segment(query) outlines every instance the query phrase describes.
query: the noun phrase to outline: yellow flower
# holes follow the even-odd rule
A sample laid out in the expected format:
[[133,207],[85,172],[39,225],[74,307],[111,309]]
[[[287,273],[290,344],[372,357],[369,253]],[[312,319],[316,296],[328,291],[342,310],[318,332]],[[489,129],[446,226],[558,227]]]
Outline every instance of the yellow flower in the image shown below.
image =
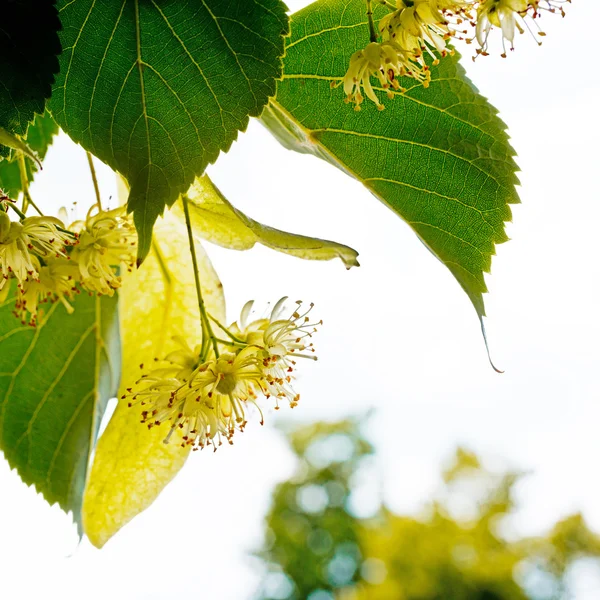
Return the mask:
[[[364,91],[367,98],[374,102],[378,109],[383,110],[384,106],[380,101],[372,86],[371,77],[375,77],[381,86],[386,91],[389,98],[393,97],[392,89],[401,90],[398,78],[404,76],[411,76],[426,83],[430,77],[427,65],[418,63],[418,59],[410,58],[407,52],[397,45],[389,42],[380,44],[372,42],[364,49],[356,52],[351,57],[349,67],[342,81],[346,103],[354,103],[355,110],[360,110],[364,98],[361,92],[361,87]],[[340,84],[331,84],[335,87]]]
[[232,325],[226,332],[233,338],[230,343],[220,342],[226,349],[218,356],[200,361],[201,344],[192,350],[183,340],[179,339],[180,348],[167,356],[160,365],[141,378],[122,398],[129,400],[129,407],[142,405],[141,421],[151,428],[169,421],[170,427],[164,441],[169,442],[174,432],[180,430],[182,446],[190,445],[197,449],[209,444],[216,448],[224,439],[231,443],[235,432],[244,430],[246,423],[246,410],[251,403],[263,417],[258,402],[261,396],[274,399],[278,409],[279,399],[286,399],[293,408],[300,398],[291,385],[297,357],[315,359],[313,346],[309,339],[316,329],[317,323],[311,323],[308,317],[313,305],[301,315],[296,309],[288,318],[282,317],[286,298],[282,298],[276,305],[269,317],[248,322],[253,303],[248,303],[244,308],[239,322]]
[[367,98],[374,102],[380,111],[384,108],[372,86],[371,77],[375,77],[391,99],[393,95],[392,89],[403,91],[398,81],[398,77],[409,77],[415,79],[427,87],[431,79],[430,69],[424,58],[425,54],[430,55],[436,65],[439,59],[435,51],[444,58],[448,53],[447,42],[450,38],[459,36],[458,26],[465,20],[470,18],[468,10],[473,0],[397,0],[397,10],[382,18],[378,24],[383,43],[372,42],[364,49],[353,54],[343,82],[346,101],[354,103],[355,110],[360,110],[360,106],[363,101],[362,88]]
[[418,59],[425,51],[434,59],[434,63],[438,60],[432,50],[436,50],[442,57],[448,55],[447,42],[451,37],[459,37],[459,33],[467,33],[466,31],[459,32],[458,28],[465,20],[470,18],[469,11],[473,2],[458,0],[416,0],[409,2],[398,0],[397,5],[398,9],[382,18],[379,23],[379,28],[383,40],[393,42],[403,50],[412,54],[414,59]]
[[200,344],[192,350],[184,339],[176,335],[173,339],[179,344],[180,348],[169,353],[164,360],[172,365],[166,368],[165,373],[172,377],[180,379],[189,379],[199,366],[199,358],[201,350]]
[[39,275],[35,255],[43,257],[67,256],[64,249],[65,246],[74,243],[74,238],[58,228],[64,229],[64,225],[60,220],[50,217],[28,217],[20,221],[11,221],[8,215],[0,209],[0,272],[2,276],[0,280],[0,290],[11,275],[16,278],[20,286],[30,279],[37,279]]
[[[503,49],[502,56],[506,57],[506,42],[510,44],[509,49],[514,50],[514,38],[517,30],[521,35],[527,29],[534,36],[534,32],[529,24],[529,20],[536,26],[538,35],[544,37],[545,33],[539,28],[535,19],[539,17],[544,10],[551,13],[559,12],[564,18],[564,10],[561,5],[566,2],[558,0],[483,0],[477,10],[476,38],[480,46],[476,53],[488,55],[488,41],[491,30],[496,26],[502,30],[502,43]],[[541,45],[540,41],[535,38],[537,44]]]
[[136,237],[134,227],[126,217],[124,208],[107,211],[97,210],[97,206],[93,206],[88,213],[85,223],[78,223],[73,226],[79,229],[79,243],[71,255],[72,259],[79,265],[82,286],[89,291],[112,296],[114,292],[121,284],[121,279],[116,269],[123,266],[131,270],[135,262],[136,252]]
[[487,51],[489,33],[493,27],[497,27],[501,28],[503,37],[503,49],[504,47],[504,40],[509,41],[512,49],[516,27],[521,33],[523,31],[516,19],[527,12],[528,6],[527,0],[486,0],[478,7],[477,16],[476,34],[477,40],[481,47],[481,52],[485,54]]
[[23,323],[34,327],[38,324],[39,305],[46,303],[52,303],[60,300],[70,315],[74,310],[68,300],[75,294],[79,292],[75,284],[77,280],[78,272],[77,266],[65,258],[48,258],[46,264],[42,265],[36,257],[32,257],[38,275],[38,279],[31,278],[24,282],[18,291],[16,300],[14,313]]
[[186,377],[193,364],[198,362],[197,355],[183,352],[169,355],[172,367],[159,368],[142,377],[137,384],[143,386],[137,391],[130,390],[131,397],[130,406],[139,404],[146,407],[142,413],[142,422],[147,424],[150,428],[170,421],[171,427],[165,439],[167,443],[178,428],[182,435],[182,444],[203,448],[207,443],[220,444],[223,437],[231,443],[234,432],[245,427],[245,407],[248,402],[255,402],[261,376],[260,365],[253,348],[248,347],[236,353],[225,353],[198,366]]
[[428,0],[409,7],[403,7],[381,19],[379,26],[384,41],[393,41],[406,51],[419,55],[431,45],[441,53],[446,51],[446,39],[450,37],[445,18],[436,10],[432,10]]
[[258,356],[262,364],[263,377],[260,381],[261,391],[267,398],[274,397],[278,409],[278,399],[286,399],[291,407],[296,407],[300,397],[292,387],[293,373],[296,368],[296,358],[305,358],[316,360],[315,351],[311,339],[321,322],[311,322],[308,316],[313,307],[312,302],[307,311],[301,312],[302,301],[296,301],[297,307],[288,317],[283,316],[288,297],[284,297],[277,302],[268,319],[261,319],[246,323],[253,304],[249,303],[244,307],[240,320],[240,325],[234,324],[230,329],[240,332],[240,337],[258,349]]

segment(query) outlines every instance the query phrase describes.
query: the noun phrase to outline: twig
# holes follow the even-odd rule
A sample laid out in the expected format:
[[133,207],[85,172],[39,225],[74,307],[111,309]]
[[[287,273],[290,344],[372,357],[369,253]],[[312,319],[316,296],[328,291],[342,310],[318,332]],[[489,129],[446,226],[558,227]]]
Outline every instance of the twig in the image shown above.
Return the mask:
[[91,175],[94,187],[96,198],[99,210],[102,210],[101,197],[95,169],[93,162],[93,158],[90,152],[86,150],[86,154]]

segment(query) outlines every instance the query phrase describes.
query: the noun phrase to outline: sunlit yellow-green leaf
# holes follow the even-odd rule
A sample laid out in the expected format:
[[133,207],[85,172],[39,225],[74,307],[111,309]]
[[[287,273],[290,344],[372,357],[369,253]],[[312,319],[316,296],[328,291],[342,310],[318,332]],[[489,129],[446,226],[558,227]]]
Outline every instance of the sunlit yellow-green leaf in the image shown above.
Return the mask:
[[[200,340],[201,329],[185,226],[182,220],[170,213],[157,222],[151,253],[138,271],[127,278],[121,292],[121,318],[123,342],[123,357],[121,393],[140,376],[140,366],[173,350],[175,346],[172,335],[181,335],[193,346]],[[84,531],[95,546],[101,547],[123,526],[151,504],[184,464],[189,452],[175,442],[163,444],[168,424],[150,430],[140,422],[139,409],[128,407],[126,402],[120,402],[98,444],[93,465],[84,496],[83,515]],[[197,248],[204,298],[210,312],[218,319],[224,319],[225,307],[221,284],[201,246]]]
[[[272,249],[304,259],[317,260],[329,260],[340,257],[346,267],[358,266],[357,252],[350,247],[331,241],[285,232],[262,224],[252,219],[233,206],[216,187],[207,175],[197,179],[189,191],[190,211],[195,233],[206,240],[227,248],[238,250],[247,250],[259,243]],[[181,206],[177,208],[181,213]]]

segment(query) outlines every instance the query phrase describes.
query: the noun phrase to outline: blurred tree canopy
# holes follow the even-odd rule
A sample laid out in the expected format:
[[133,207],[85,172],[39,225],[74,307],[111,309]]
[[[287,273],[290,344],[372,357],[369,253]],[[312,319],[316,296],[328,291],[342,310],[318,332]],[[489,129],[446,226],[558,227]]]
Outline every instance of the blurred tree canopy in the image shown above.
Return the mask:
[[258,554],[268,568],[257,597],[263,600],[564,600],[569,598],[569,569],[581,559],[593,559],[595,567],[600,567],[600,537],[590,531],[580,513],[570,516],[556,523],[546,535],[533,538],[519,538],[514,535],[503,535],[515,507],[514,490],[523,473],[508,471],[498,473],[488,470],[472,452],[459,448],[448,469],[443,472],[441,491],[418,517],[397,515],[383,505],[373,518],[361,519],[352,514],[350,501],[358,471],[374,450],[359,430],[359,420],[350,420],[334,423],[318,423],[288,432],[288,440],[298,459],[298,466],[293,477],[276,488],[272,507],[266,519],[265,545]]

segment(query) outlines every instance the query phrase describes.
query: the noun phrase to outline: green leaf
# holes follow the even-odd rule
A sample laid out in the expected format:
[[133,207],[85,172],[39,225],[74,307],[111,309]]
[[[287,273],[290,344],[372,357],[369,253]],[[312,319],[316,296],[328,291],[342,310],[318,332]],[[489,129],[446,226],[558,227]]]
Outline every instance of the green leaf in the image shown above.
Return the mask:
[[[406,94],[396,93],[392,100],[385,100],[385,110],[380,113],[372,102],[365,101],[359,113],[345,103],[342,87],[331,89],[331,82],[339,83],[344,76],[351,54],[369,42],[364,3],[352,0],[321,0],[292,16],[292,35],[287,45],[283,80],[278,86],[276,100],[263,115],[263,122],[286,147],[302,152],[310,152],[332,163],[360,181],[379,199],[408,223],[433,254],[447,266],[469,296],[481,320],[485,313],[482,293],[487,291],[483,273],[489,272],[496,244],[506,241],[504,222],[512,218],[509,204],[518,202],[516,166],[504,123],[497,116],[497,112],[477,91],[468,79],[456,56],[442,59],[438,67],[433,67],[431,84],[428,89],[407,78],[400,83],[407,89]],[[379,19],[386,11],[378,6],[374,16]],[[385,99],[385,90],[375,88],[380,97]]]
[[123,175],[131,185],[127,208],[133,212],[139,238],[139,254],[142,259],[149,252],[153,224],[166,205],[171,205],[221,152],[228,149],[239,131],[246,128],[250,116],[258,116],[276,87],[276,80],[281,74],[281,59],[289,23],[281,0],[96,0],[60,0],[59,5],[63,25],[61,70],[51,103],[53,114],[59,124],[72,138]]
[[2,348],[0,356],[0,447],[11,467],[16,469],[25,483],[34,485],[50,504],[58,503],[65,512],[72,511],[74,520],[81,526],[81,507],[90,454],[94,446],[99,425],[108,399],[116,395],[120,369],[120,345],[116,298],[81,295],[72,302],[75,312],[69,316],[61,303],[49,304],[37,328],[22,325],[12,313],[14,302],[14,290],[0,307],[0,341]]
[[[26,132],[24,139],[28,146],[37,156],[41,161],[45,156],[47,151],[53,140],[54,135],[58,132],[58,126],[48,111],[41,115],[36,115],[35,119],[29,126]],[[7,160],[0,161],[0,188],[11,198],[16,199],[22,190],[22,184],[16,152]],[[28,183],[31,183],[38,169],[36,163],[30,160],[25,161]]]
[[[0,29],[0,47],[2,51],[2,58],[0,62],[0,127],[13,134],[24,135],[35,113],[43,114],[46,99],[50,97],[54,77],[59,68],[57,56],[62,51],[58,35],[60,23],[54,1],[20,0],[16,2],[2,2]],[[0,160],[9,155],[9,149],[0,143]]]
[[190,213],[195,234],[211,242],[227,248],[238,250],[248,250],[258,243],[275,250],[304,259],[317,260],[329,260],[339,257],[348,269],[359,264],[357,260],[358,253],[350,247],[331,241],[286,232],[267,226],[255,221],[233,206],[222,194],[206,174],[195,182],[188,192]]

